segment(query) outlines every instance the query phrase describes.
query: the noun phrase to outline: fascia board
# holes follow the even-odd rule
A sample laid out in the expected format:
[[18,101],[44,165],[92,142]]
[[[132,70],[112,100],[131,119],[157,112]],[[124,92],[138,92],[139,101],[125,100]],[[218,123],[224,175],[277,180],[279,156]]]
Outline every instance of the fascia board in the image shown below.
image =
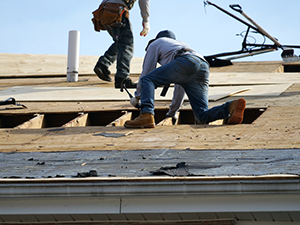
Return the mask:
[[151,179],[136,179],[120,180],[117,178],[109,180],[94,179],[56,180],[51,182],[47,181],[20,181],[8,182],[10,181],[0,182],[0,198],[21,197],[52,197],[56,196],[67,197],[87,197],[91,196],[100,197],[108,197],[112,196],[116,197],[131,196],[168,196],[213,195],[242,195],[265,194],[300,194],[300,179],[293,177],[290,179],[286,178],[280,179],[225,179],[221,180],[213,179],[209,180],[197,179]]
[[105,180],[94,179],[62,180],[53,182],[39,181],[29,182],[31,181],[0,182],[0,211],[2,215],[35,214],[60,214],[93,213],[98,214],[113,213],[168,213],[187,212],[185,213],[200,212],[276,212],[280,211],[291,212],[300,212],[300,179],[294,177],[291,179],[233,179],[212,180],[192,179],[187,180],[181,179],[158,179],[154,180],[144,179],[119,180],[117,179]]

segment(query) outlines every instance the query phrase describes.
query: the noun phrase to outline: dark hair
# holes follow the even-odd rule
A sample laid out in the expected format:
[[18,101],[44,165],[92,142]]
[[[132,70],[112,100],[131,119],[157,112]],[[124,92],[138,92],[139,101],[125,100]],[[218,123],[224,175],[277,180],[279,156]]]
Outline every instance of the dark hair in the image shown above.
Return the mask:
[[176,40],[176,36],[175,35],[172,31],[166,30],[162,31],[160,31],[157,35],[155,39],[161,38],[162,37],[166,37],[171,38],[175,40]]
[[146,52],[148,48],[151,43],[160,38],[165,37],[170,38],[176,40],[176,36],[175,35],[172,31],[166,30],[162,31],[160,31],[157,35],[155,39],[151,39],[148,43],[145,49]]

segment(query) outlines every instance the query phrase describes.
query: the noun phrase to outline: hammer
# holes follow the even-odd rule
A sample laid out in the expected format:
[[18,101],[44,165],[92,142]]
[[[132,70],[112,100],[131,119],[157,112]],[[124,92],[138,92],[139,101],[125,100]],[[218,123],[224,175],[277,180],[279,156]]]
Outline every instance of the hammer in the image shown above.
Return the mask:
[[[129,96],[131,100],[132,97],[133,98],[132,94],[130,93],[126,87],[126,86],[123,82],[122,80],[121,87],[120,91],[123,92],[124,88],[125,90]],[[139,103],[135,105],[135,108],[140,109],[141,107],[140,103]]]
[[132,98],[133,98],[132,94],[130,93],[126,87],[126,86],[122,80],[121,87],[120,91],[123,92],[124,90],[125,88],[125,90],[131,99]]

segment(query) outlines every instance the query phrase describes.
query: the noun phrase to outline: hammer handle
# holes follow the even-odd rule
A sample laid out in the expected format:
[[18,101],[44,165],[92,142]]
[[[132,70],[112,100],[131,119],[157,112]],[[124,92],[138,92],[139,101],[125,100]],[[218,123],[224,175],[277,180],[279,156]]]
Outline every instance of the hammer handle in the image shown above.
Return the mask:
[[164,85],[163,89],[160,95],[161,96],[163,96],[163,98],[166,94],[170,86],[170,84],[166,85]]

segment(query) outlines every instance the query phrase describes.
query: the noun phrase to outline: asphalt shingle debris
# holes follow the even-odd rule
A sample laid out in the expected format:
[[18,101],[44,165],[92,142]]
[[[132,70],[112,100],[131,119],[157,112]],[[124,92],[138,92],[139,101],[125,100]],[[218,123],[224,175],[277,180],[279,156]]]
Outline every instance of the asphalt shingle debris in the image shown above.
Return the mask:
[[161,175],[178,176],[185,176],[194,175],[189,172],[188,164],[187,166],[185,162],[183,162],[176,164],[176,167],[161,167],[160,169],[150,172],[154,175]]
[[95,170],[91,170],[88,172],[83,172],[77,173],[77,175],[73,177],[83,177],[81,178],[86,177],[97,177],[98,175],[97,171]]

